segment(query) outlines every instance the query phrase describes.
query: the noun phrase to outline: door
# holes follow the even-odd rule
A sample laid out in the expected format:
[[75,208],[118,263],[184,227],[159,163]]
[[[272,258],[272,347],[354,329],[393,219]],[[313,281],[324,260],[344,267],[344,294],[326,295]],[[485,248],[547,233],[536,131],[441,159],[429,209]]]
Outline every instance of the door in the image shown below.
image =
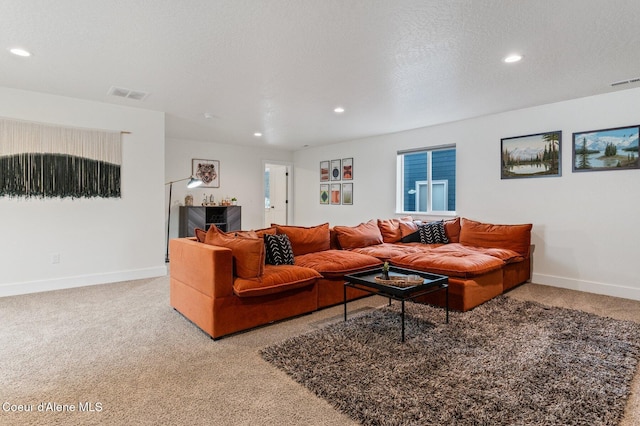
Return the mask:
[[280,164],[265,163],[265,175],[264,179],[265,183],[265,204],[264,227],[268,227],[273,223],[284,225],[288,224],[288,174],[289,166]]

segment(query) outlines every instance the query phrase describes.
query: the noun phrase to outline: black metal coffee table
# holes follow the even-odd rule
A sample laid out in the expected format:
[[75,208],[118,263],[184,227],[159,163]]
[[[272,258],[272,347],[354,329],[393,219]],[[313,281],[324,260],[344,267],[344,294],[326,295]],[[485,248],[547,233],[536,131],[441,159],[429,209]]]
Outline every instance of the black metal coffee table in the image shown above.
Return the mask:
[[375,279],[381,277],[381,267],[371,269],[345,276],[344,291],[344,320],[347,321],[347,287],[350,287],[376,294],[389,298],[389,306],[391,303],[391,299],[401,301],[402,342],[405,342],[405,301],[410,301],[420,296],[440,291],[446,291],[446,301],[445,305],[446,315],[446,323],[449,323],[448,292],[448,277],[446,276],[391,266],[389,268],[389,278],[416,275],[423,279],[422,283],[408,286],[396,286],[392,284],[385,283]]

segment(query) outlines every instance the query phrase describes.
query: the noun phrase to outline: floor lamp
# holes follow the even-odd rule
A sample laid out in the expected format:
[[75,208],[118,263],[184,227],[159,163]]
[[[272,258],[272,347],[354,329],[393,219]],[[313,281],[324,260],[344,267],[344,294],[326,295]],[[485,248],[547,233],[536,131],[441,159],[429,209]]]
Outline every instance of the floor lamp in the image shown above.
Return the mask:
[[190,175],[189,177],[169,182],[164,185],[170,185],[169,194],[169,202],[168,213],[167,228],[166,249],[166,253],[165,262],[168,263],[169,261],[169,240],[171,208],[172,196],[172,187],[173,183],[189,180],[187,184],[187,188],[191,189],[199,186],[203,183],[202,180],[194,178]]

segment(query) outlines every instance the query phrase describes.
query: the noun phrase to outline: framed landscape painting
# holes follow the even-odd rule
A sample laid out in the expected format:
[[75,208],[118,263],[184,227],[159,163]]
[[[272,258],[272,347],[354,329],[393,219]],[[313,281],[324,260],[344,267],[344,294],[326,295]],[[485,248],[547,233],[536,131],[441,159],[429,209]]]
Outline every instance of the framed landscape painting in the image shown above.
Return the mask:
[[530,177],[556,177],[561,176],[561,145],[562,131],[548,132],[501,139],[501,179],[527,178]]
[[638,141],[640,126],[633,126],[573,133],[573,172],[636,169],[640,168],[640,153]]

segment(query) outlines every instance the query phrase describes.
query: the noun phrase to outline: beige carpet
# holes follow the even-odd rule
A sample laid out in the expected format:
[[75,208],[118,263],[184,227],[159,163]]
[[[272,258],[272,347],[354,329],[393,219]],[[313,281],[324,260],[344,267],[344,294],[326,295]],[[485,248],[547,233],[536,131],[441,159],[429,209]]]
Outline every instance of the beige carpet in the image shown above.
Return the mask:
[[[354,423],[262,359],[258,352],[261,348],[342,319],[342,306],[336,307],[220,340],[214,341],[172,309],[168,302],[168,278],[162,278],[12,297],[0,298],[0,405],[0,425],[99,424],[274,425],[346,425]],[[527,283],[508,294],[512,297],[582,310],[612,317],[640,322],[640,302],[581,293]],[[640,424],[640,374],[636,373],[634,388],[622,425]],[[384,299],[368,298],[349,304],[349,310],[353,315],[384,304]],[[18,411],[21,406],[34,412]]]

